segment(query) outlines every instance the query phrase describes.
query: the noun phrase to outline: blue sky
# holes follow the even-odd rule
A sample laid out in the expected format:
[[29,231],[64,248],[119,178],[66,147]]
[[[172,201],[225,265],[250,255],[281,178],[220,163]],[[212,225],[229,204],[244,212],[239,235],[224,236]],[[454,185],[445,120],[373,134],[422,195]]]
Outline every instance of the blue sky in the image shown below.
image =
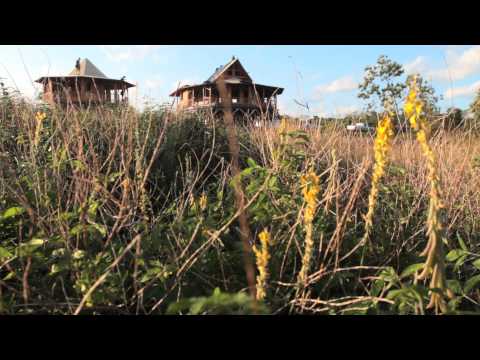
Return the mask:
[[[357,98],[357,86],[362,79],[365,66],[374,64],[379,55],[385,55],[405,66],[407,72],[419,72],[432,83],[438,94],[444,95],[444,100],[439,103],[443,110],[452,105],[465,109],[472,101],[475,93],[480,87],[480,46],[323,46],[267,46],[263,45],[241,46],[227,46],[199,45],[192,46],[142,45],[20,46],[0,46],[0,76],[10,86],[17,87],[25,96],[33,96],[37,90],[31,81],[41,76],[66,74],[73,68],[77,57],[87,57],[108,77],[119,78],[125,76],[128,81],[135,83],[137,87],[130,95],[131,101],[139,107],[147,100],[156,104],[171,101],[168,95],[178,84],[190,84],[206,80],[217,67],[229,61],[232,56],[237,56],[256,83],[284,87],[285,91],[279,98],[280,111],[293,115],[340,115],[362,109],[364,102]],[[309,112],[295,104],[295,100],[309,104]]]

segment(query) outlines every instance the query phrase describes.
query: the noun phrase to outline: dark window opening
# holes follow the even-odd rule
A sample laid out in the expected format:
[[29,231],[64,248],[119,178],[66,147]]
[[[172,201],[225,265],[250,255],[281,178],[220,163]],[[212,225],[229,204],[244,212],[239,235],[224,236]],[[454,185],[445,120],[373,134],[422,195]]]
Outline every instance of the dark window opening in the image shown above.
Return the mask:
[[232,103],[236,103],[239,102],[239,98],[240,92],[238,88],[239,87],[234,87],[231,89]]

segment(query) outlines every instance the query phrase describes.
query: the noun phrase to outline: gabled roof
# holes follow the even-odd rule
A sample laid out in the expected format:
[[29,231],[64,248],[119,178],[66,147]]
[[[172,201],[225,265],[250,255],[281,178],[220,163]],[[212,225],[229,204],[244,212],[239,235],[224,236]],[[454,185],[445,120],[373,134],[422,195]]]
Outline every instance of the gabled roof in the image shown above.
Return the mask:
[[[184,85],[174,90],[169,96],[178,96],[183,90],[188,89],[202,87],[210,85],[215,83],[222,74],[232,66],[237,63],[240,67],[245,73],[248,79],[243,79],[235,77],[230,77],[225,80],[225,83],[230,84],[243,84],[252,85],[253,82],[248,73],[240,62],[238,58],[233,57],[230,61],[224,65],[217,68],[213,74],[205,81],[201,84],[191,85]],[[258,88],[273,89],[278,96],[283,92],[283,88],[264,85],[256,84],[254,85]]]
[[251,80],[246,71],[243,67],[238,58],[232,57],[232,59],[226,64],[217,68],[215,72],[207,79],[206,83],[212,83],[216,81],[222,73],[223,73],[229,68],[238,62],[238,63],[243,70],[244,70],[247,75],[250,82],[251,82]]
[[76,66],[69,74],[69,75],[74,76],[84,76],[102,78],[107,78],[107,76],[100,71],[89,59],[85,58],[83,59],[82,59],[77,63],[78,67]]

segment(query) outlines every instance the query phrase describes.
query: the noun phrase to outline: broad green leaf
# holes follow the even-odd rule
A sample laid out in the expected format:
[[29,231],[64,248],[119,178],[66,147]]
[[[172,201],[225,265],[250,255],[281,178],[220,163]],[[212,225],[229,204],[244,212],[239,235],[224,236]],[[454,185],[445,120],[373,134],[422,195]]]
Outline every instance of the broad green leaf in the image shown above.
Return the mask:
[[84,229],[84,225],[80,224],[76,224],[73,228],[70,229],[69,233],[71,236],[75,236],[81,233]]
[[8,273],[3,279],[5,281],[6,281],[14,277],[15,276],[15,272],[12,271]]
[[42,245],[46,242],[45,241],[44,239],[34,238],[26,243],[27,245],[37,247]]
[[278,180],[276,176],[272,176],[269,181],[268,184],[269,188],[273,188],[277,183],[277,179]]
[[391,282],[397,282],[398,280],[398,276],[395,271],[396,270],[391,267],[387,267],[386,269],[382,270],[380,274],[380,278],[385,281],[390,283]]
[[409,289],[405,288],[403,289],[398,289],[389,291],[387,295],[387,299],[393,300],[398,297],[398,296],[407,294],[409,291]]
[[116,180],[121,174],[122,176],[122,173],[120,172],[116,172],[114,173],[113,173],[109,176],[108,181],[108,182],[112,182]]
[[213,296],[216,297],[221,295],[221,291],[220,288],[216,287],[213,292]]
[[447,285],[448,290],[449,289],[456,294],[461,294],[462,292],[462,288],[460,282],[457,280],[448,280],[446,281]]
[[478,269],[480,270],[480,258],[474,261],[473,262],[472,264]]
[[75,217],[76,214],[73,212],[63,212],[65,213],[60,213],[59,217],[61,220],[68,221]]
[[254,170],[254,168],[250,167],[245,169],[241,172],[242,177],[243,176],[248,176],[252,174]]
[[3,213],[2,218],[5,219],[16,216],[21,214],[26,210],[22,207],[12,207],[8,209]]
[[77,170],[84,170],[86,169],[85,166],[82,161],[78,160],[72,160],[72,164],[74,169]]
[[89,208],[87,212],[90,218],[93,219],[95,218],[99,204],[99,202],[97,201],[93,201],[89,206]]
[[421,269],[423,269],[424,265],[424,263],[416,263],[418,264],[413,264],[409,266],[401,273],[400,277],[402,278],[407,277],[413,274]]
[[61,249],[56,249],[52,252],[52,256],[55,257],[61,257],[65,255],[66,251],[66,249],[64,248],[59,248]]
[[468,251],[468,249],[463,240],[457,232],[457,238],[460,246],[464,251]]
[[385,285],[385,282],[382,280],[378,279],[374,281],[371,288],[370,295],[375,297],[380,295],[381,292]]
[[258,167],[257,163],[251,158],[249,158],[247,159],[247,163],[250,167],[254,168]]
[[202,298],[193,303],[190,309],[190,313],[193,315],[197,315],[200,314],[203,308],[206,301],[205,302],[204,298]]
[[72,255],[72,258],[76,260],[83,258],[85,255],[85,251],[81,250],[75,250]]
[[459,249],[454,249],[449,252],[446,257],[447,261],[452,262],[456,261],[458,259],[462,256],[466,254],[465,250]]
[[2,247],[0,247],[0,260],[2,260],[10,258],[12,255],[8,250]]
[[107,231],[106,226],[95,223],[91,223],[91,226],[99,232],[102,236],[106,236],[107,235]]
[[61,272],[61,269],[58,264],[52,264],[50,273],[49,274],[49,275],[53,275],[57,273]]
[[27,242],[23,243],[17,248],[18,254],[18,256],[32,256],[36,249],[37,249],[45,243],[45,240],[36,238],[33,239]]
[[480,286],[480,274],[475,276],[474,276],[466,281],[464,288],[465,295],[466,294],[470,293],[475,287]]
[[454,267],[455,271],[456,271],[464,264],[466,259],[467,259],[468,255],[467,254],[463,254],[465,255],[460,256],[457,260]]

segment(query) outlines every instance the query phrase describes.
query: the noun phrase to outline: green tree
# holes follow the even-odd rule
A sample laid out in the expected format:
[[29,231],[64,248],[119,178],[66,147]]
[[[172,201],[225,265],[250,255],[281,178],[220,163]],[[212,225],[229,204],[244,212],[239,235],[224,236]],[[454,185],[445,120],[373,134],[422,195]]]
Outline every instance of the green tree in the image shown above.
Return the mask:
[[381,55],[377,60],[377,64],[366,67],[363,82],[359,84],[359,90],[358,97],[368,101],[367,106],[367,110],[372,110],[389,102],[397,108],[397,102],[402,96],[406,87],[405,83],[399,79],[405,73],[402,65],[390,59],[386,55]]
[[423,101],[425,105],[425,110],[427,114],[433,114],[439,112],[438,104],[438,100],[443,98],[441,95],[437,96],[434,89],[430,83],[426,80],[419,74],[411,74],[407,76],[406,85],[408,86],[413,79],[416,77],[418,89],[419,89],[419,96]]
[[461,109],[453,107],[449,107],[451,108],[447,109],[447,113],[444,122],[444,128],[449,130],[456,129],[462,127],[462,126],[464,122],[463,113]]
[[470,112],[472,113],[473,117],[471,120],[474,125],[475,125],[474,128],[478,128],[477,127],[480,123],[480,89],[479,89],[474,99],[474,100],[470,106]]

